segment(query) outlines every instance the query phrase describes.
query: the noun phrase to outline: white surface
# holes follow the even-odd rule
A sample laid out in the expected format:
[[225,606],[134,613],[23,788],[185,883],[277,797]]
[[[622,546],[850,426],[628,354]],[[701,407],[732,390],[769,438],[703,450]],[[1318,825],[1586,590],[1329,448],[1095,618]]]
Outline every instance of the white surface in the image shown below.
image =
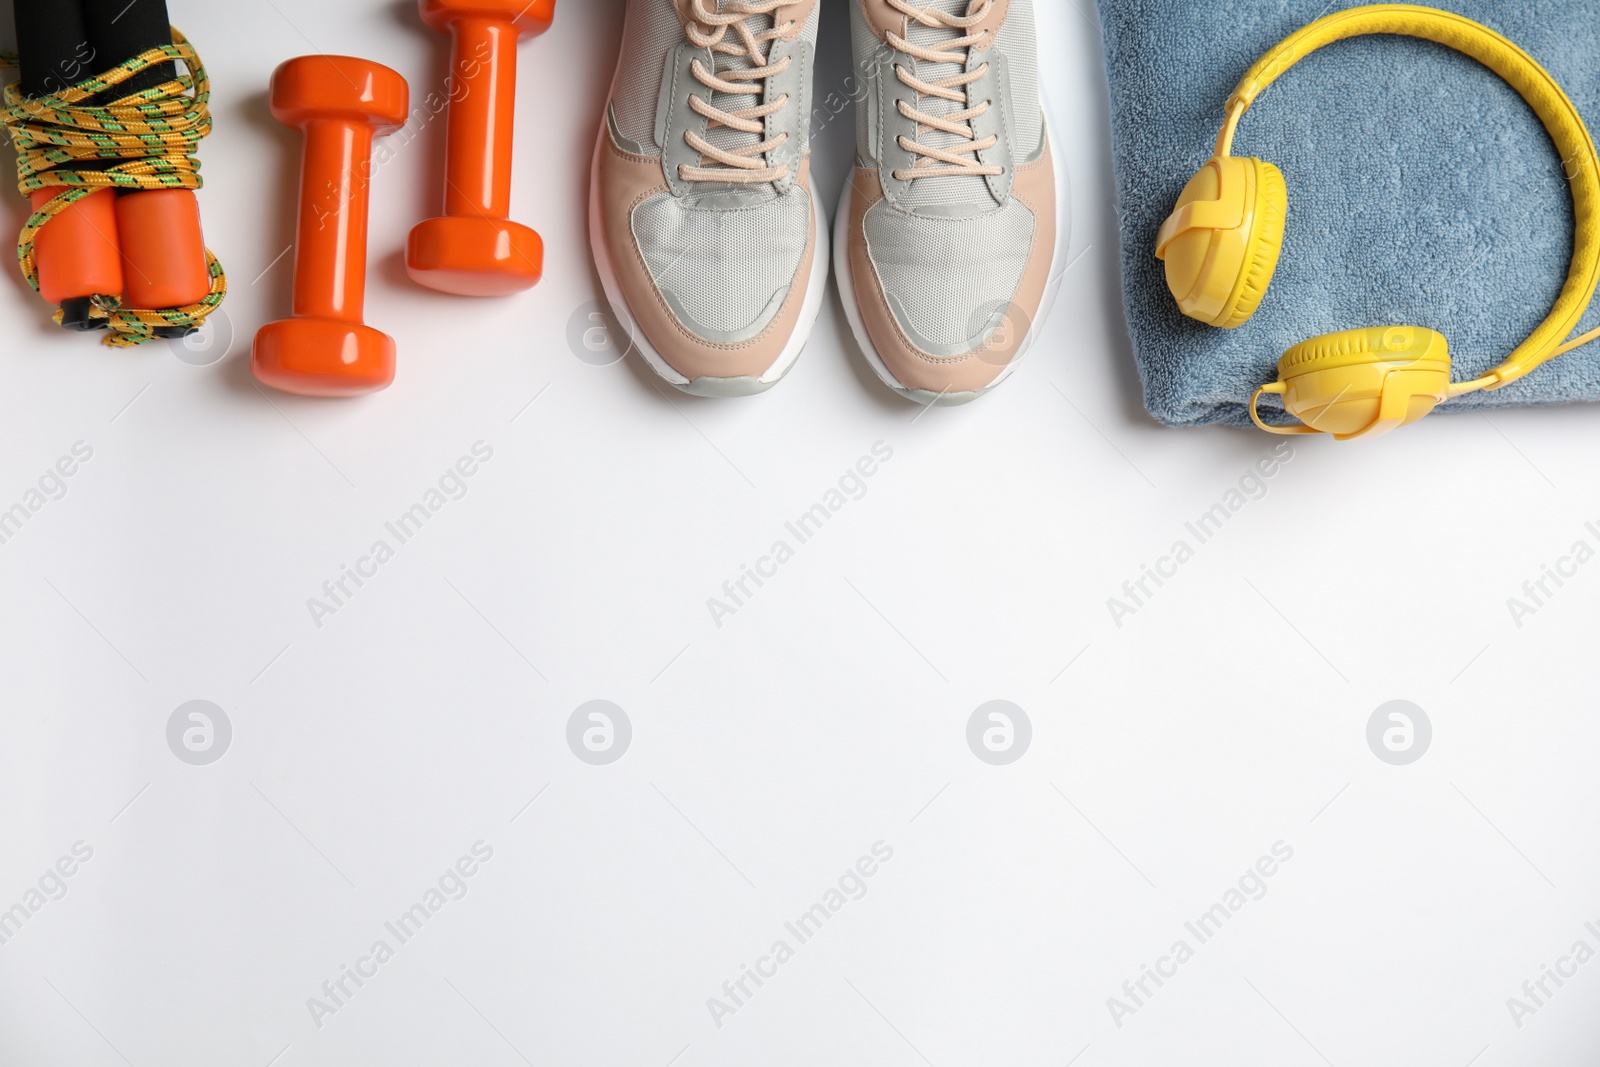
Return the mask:
[[[13,271],[0,289],[0,502],[10,505],[79,440],[95,455],[0,553],[0,909],[80,840],[94,855],[0,952],[0,1063],[36,1067],[413,1064],[780,1065],[1393,1065],[1591,1067],[1599,1050],[1600,960],[1516,1028],[1505,1003],[1600,920],[1594,645],[1600,566],[1586,566],[1519,630],[1505,603],[1600,520],[1593,409],[1440,417],[1368,448],[1311,441],[1139,612],[1116,627],[1105,603],[1274,446],[1250,432],[1164,432],[1143,417],[1122,326],[1098,33],[1072,0],[1041,2],[1047,76],[1074,185],[1074,266],[1046,336],[1008,385],[972,407],[922,412],[891,395],[853,355],[834,295],[795,373],[767,396],[725,403],[678,397],[633,362],[600,368],[573,356],[565,335],[597,295],[584,232],[585,171],[616,46],[620,0],[564,0],[552,35],[524,46],[516,216],[542,230],[551,250],[546,283],[506,303],[466,303],[411,288],[396,259],[406,233],[437,201],[437,124],[377,175],[370,322],[400,338],[402,375],[389,393],[358,402],[316,403],[258,392],[246,372],[248,336],[285,309],[297,136],[265,115],[263,86],[277,61],[314,48],[354,52],[396,65],[423,96],[448,65],[406,2],[174,3],[175,17],[213,66],[219,127],[205,147],[207,233],[231,272],[232,354],[200,369],[160,349],[120,354],[53,332]],[[1106,1005],[1279,840],[1295,851],[1269,885],[1119,1030]],[[743,609],[716,628],[705,604],[881,440],[894,457]],[[481,440],[494,458],[320,630],[305,604]],[[319,1030],[306,1004],[480,840],[494,859]],[[894,857],[720,1029],[706,1004],[880,840]],[[606,768],[580,763],[564,740],[573,709],[594,698],[616,701],[632,718],[632,749]],[[213,766],[187,766],[166,747],[168,716],[195,698],[217,702],[233,722],[232,748]],[[1364,739],[1374,708],[1403,697],[1427,709],[1433,750],[1409,768],[1380,763]],[[997,697],[1027,709],[1033,748],[1008,768],[980,763],[964,738],[972,710]],[[849,112],[820,127],[818,169],[831,204],[850,154]],[[844,7],[828,2],[819,101],[848,74]]]

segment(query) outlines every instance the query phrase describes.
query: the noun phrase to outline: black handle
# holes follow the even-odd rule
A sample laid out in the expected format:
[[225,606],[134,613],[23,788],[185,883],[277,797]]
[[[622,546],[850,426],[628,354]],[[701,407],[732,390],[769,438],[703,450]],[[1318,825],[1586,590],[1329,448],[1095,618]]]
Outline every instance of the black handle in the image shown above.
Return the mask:
[[[81,7],[90,43],[96,53],[95,72],[104,72],[153,48],[169,46],[173,43],[167,0],[76,0]],[[106,95],[113,99],[151,88],[173,79],[177,73],[173,63],[163,63],[141,72]]]
[[77,0],[15,0],[14,16],[20,59],[22,92],[29,97],[38,98],[56,94],[102,69],[102,65],[89,38],[85,16]]

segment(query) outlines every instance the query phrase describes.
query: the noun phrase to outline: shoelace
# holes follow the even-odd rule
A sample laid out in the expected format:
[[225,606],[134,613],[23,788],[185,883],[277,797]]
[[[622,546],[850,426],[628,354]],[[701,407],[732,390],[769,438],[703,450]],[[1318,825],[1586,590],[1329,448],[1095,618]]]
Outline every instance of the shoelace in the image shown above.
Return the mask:
[[[692,0],[685,33],[696,48],[709,48],[716,54],[748,58],[752,65],[749,69],[718,72],[695,59],[691,73],[713,94],[760,98],[765,92],[763,82],[788,70],[792,60],[787,57],[774,65],[770,59],[772,42],[794,40],[800,29],[794,20],[756,33],[747,22],[753,16],[771,15],[792,0],[723,0],[724,11],[709,10],[718,0]],[[702,166],[680,165],[679,174],[684,181],[759,184],[786,180],[790,172],[788,165],[770,166],[761,157],[787,143],[788,133],[733,150],[715,146],[693,129],[684,135],[689,146],[702,155]],[[708,120],[708,131],[721,126],[756,136],[764,134],[766,119],[784,109],[790,101],[787,93],[771,103],[733,110],[718,108],[708,98],[691,94],[690,108]]]
[[[898,102],[899,114],[917,124],[919,139],[924,129],[944,132],[967,143],[946,147],[935,147],[902,135],[898,140],[899,147],[919,157],[913,166],[892,172],[897,181],[944,177],[986,177],[1004,174],[1003,166],[981,164],[977,154],[994,147],[999,142],[996,135],[978,141],[971,122],[991,110],[991,100],[942,116],[931,115],[903,100]],[[901,53],[930,64],[955,64],[965,67],[972,47],[985,41],[992,33],[984,29],[928,47],[917,45],[891,31],[885,36],[889,45]],[[927,28],[967,31],[977,26],[989,14],[995,0],[970,0],[965,17],[920,7],[912,0],[887,0],[890,7]],[[923,80],[898,63],[894,68],[900,81],[921,97],[930,97],[958,104],[968,104],[968,87],[988,73],[988,64],[976,70],[933,81]]]

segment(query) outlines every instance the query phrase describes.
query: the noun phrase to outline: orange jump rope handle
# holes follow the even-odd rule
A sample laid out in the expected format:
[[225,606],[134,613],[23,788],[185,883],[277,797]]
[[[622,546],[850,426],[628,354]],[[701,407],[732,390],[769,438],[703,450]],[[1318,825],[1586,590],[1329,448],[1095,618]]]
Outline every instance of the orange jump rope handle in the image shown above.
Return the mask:
[[[90,330],[107,324],[90,318],[93,297],[123,297],[124,281],[115,210],[117,193],[103,188],[79,199],[54,216],[35,237],[34,256],[42,298],[62,309],[62,326],[72,330]],[[97,55],[89,41],[84,12],[77,0],[15,0],[13,13],[20,57],[20,89],[30,99],[43,99],[57,93],[88,75]],[[30,205],[35,213],[65,190],[54,186],[29,193]]]
[[122,247],[125,307],[148,310],[178,308],[200,303],[212,289],[198,201],[193,191],[184,189],[147,190],[123,195],[115,200],[115,213]]
[[[87,299],[98,295],[119,296],[124,293],[124,273],[118,236],[117,195],[113,190],[100,189],[70,205],[40,230],[35,239],[35,255],[41,296],[51,304],[64,307],[77,300],[87,312]],[[31,192],[29,202],[36,212],[63,190],[47,188]],[[68,328],[89,328],[86,319],[79,323],[63,321]]]
[[[121,193],[116,206],[125,281],[122,306],[133,309],[154,310],[184,307],[201,302],[212,289],[197,198],[190,189],[160,189]],[[155,48],[170,46],[174,41],[166,0],[76,0],[82,11],[97,69],[107,70]],[[161,85],[179,76],[174,63],[160,63],[143,70],[102,96],[100,103],[108,103]]]
[[403,76],[385,66],[355,58],[319,55],[298,58],[282,64],[272,76],[269,96],[272,114],[280,123],[303,130],[304,140],[294,277],[293,318],[269,324],[257,332],[251,366],[258,380],[275,388],[300,395],[334,397],[362,395],[388,387],[395,375],[396,350],[392,338],[363,324],[368,238],[369,193],[374,139],[401,127],[408,119],[409,91]]
[[510,220],[517,53],[519,39],[544,33],[553,21],[555,0],[420,0],[422,20],[452,37],[445,216],[424,222],[413,230],[408,244],[407,265],[410,276],[421,285],[455,295],[489,297],[509,295],[529,289],[540,281],[543,271],[543,241],[534,230]]

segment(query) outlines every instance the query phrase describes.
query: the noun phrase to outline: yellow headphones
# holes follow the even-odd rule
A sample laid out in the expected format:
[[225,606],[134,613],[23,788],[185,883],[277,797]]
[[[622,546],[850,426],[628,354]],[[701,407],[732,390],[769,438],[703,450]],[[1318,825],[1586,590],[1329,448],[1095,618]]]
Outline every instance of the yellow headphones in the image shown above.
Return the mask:
[[[1278,381],[1255,390],[1249,406],[1253,422],[1274,434],[1331,433],[1341,440],[1382,434],[1425,417],[1440,402],[1482,389],[1496,389],[1519,379],[1545,362],[1600,337],[1600,329],[1562,345],[1581,320],[1600,283],[1600,180],[1594,143],[1578,112],[1552,76],[1517,45],[1486,27],[1451,12],[1407,4],[1381,4],[1350,9],[1324,17],[1291,36],[1249,70],[1227,103],[1227,118],[1212,158],[1184,189],[1173,213],[1160,230],[1156,255],[1164,261],[1168,285],[1185,315],[1228,330],[1244,325],[1260,306],[1279,260],[1287,214],[1287,187],[1282,173],[1272,163],[1229,155],[1238,123],[1257,96],[1303,56],[1345,38],[1374,34],[1406,35],[1434,41],[1475,58],[1513,86],[1539,116],[1565,162],[1576,213],[1576,233],[1569,277],[1550,316],[1499,368],[1473,381],[1453,383],[1447,340],[1432,329],[1404,326],[1349,330],[1312,339],[1290,349],[1278,363]],[[1282,395],[1285,409],[1304,425],[1277,428],[1264,423],[1256,409],[1262,392]]]

